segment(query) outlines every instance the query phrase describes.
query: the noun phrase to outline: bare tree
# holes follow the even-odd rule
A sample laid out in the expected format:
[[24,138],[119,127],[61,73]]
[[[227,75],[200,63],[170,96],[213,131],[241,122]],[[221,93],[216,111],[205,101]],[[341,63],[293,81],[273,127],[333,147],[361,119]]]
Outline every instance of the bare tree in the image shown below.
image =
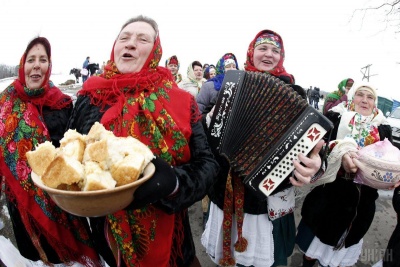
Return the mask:
[[356,9],[353,14],[350,20],[354,18],[356,15],[361,14],[363,22],[369,14],[375,14],[380,19],[382,23],[382,27],[381,32],[385,31],[393,27],[395,33],[400,33],[400,0],[388,0],[387,2],[369,7]]
[[18,72],[18,66],[10,66],[2,64],[0,64],[0,79],[11,77],[17,76]]

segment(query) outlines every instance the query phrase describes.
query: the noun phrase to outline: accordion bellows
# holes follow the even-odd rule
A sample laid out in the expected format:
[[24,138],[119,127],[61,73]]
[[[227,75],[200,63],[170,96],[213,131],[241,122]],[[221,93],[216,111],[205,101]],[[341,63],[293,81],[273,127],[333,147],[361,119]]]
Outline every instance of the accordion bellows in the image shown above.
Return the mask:
[[313,108],[296,92],[291,87],[272,75],[265,73],[231,70],[226,73],[215,107],[209,130],[211,147],[216,150],[229,161],[232,170],[242,177],[245,185],[253,191],[259,198],[264,199],[275,191],[278,187],[292,172],[294,168],[292,162],[299,153],[308,154],[316,144],[333,126],[331,122],[320,113]]

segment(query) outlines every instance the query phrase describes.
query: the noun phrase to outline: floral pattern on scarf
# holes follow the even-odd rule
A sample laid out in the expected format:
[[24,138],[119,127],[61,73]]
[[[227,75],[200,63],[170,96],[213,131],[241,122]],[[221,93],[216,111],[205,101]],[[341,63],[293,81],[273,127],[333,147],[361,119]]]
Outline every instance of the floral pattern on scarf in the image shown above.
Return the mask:
[[255,46],[257,39],[262,35],[266,33],[272,34],[279,38],[279,43],[280,43],[282,47],[281,48],[281,58],[276,67],[268,72],[269,73],[277,77],[282,76],[287,77],[290,81],[290,83],[294,83],[294,79],[292,75],[286,72],[286,71],[283,65],[284,60],[285,56],[285,52],[284,48],[283,41],[280,35],[272,31],[268,30],[264,30],[260,32],[259,32],[253,40],[249,45],[246,58],[245,69],[246,71],[250,71],[261,72],[254,65],[253,59]]
[[224,65],[225,60],[230,58],[234,60],[236,65],[236,69],[239,69],[236,57],[233,53],[226,53],[221,57],[216,66],[216,76],[208,80],[209,81],[213,81],[215,90],[219,91],[221,88],[223,80],[225,76],[225,63]]
[[[87,95],[91,98],[91,103],[102,108],[109,107],[105,112],[100,122],[117,136],[133,136],[148,146],[154,154],[161,157],[174,166],[188,162],[190,158],[189,140],[191,133],[191,123],[197,122],[201,118],[194,98],[178,88],[170,71],[157,65],[163,54],[159,37],[157,36],[153,49],[143,67],[139,72],[122,74],[117,69],[112,52],[104,73],[98,77],[92,77],[84,83],[83,88],[78,94]],[[117,246],[117,250],[122,253],[122,257],[127,266],[145,266],[155,259],[153,258],[171,260],[170,265],[174,266],[176,258],[181,255],[179,249],[170,251],[172,246],[180,248],[183,238],[183,227],[180,213],[170,215],[149,205],[139,210],[122,210],[107,216],[113,238],[110,242]],[[191,106],[190,110],[177,109],[177,105],[186,106],[181,102]],[[159,239],[168,235],[168,239]]]
[[[39,144],[50,140],[49,132],[40,113],[42,105],[53,103],[53,107],[60,108],[68,106],[71,100],[68,96],[64,95],[50,82],[43,88],[34,91],[37,95],[33,104],[26,94],[30,91],[18,80],[9,85],[0,95],[0,173],[6,177],[5,182],[7,186],[6,192],[9,199],[15,202],[25,227],[39,253],[41,260],[47,263],[47,257],[39,240],[39,235],[44,235],[49,243],[55,250],[63,262],[77,261],[88,266],[98,266],[100,260],[93,248],[88,234],[80,219],[60,209],[52,200],[46,192],[35,186],[31,178],[31,169],[27,161],[26,152],[30,151]],[[54,99],[44,99],[50,96]],[[87,258],[81,258],[82,253]],[[45,94],[51,90],[52,94]]]

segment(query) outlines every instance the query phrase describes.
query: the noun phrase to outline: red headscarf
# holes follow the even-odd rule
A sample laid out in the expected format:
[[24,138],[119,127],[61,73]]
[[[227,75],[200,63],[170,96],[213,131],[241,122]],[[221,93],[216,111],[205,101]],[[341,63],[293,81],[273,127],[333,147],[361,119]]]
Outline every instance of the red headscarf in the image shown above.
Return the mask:
[[268,34],[269,36],[273,35],[277,41],[281,46],[281,58],[276,67],[268,72],[269,73],[277,77],[282,76],[284,76],[290,79],[290,83],[294,83],[294,80],[292,75],[286,72],[286,71],[283,65],[284,60],[285,56],[285,53],[283,41],[280,35],[270,30],[263,30],[258,33],[250,44],[249,44],[245,66],[245,70],[248,71],[258,72],[262,72],[254,66],[253,56],[256,43],[259,37],[263,35]]
[[[237,240],[234,245],[235,251],[242,252],[246,250],[248,242],[242,234],[242,228],[244,217],[243,205],[244,201],[244,192],[245,192],[243,183],[240,177],[234,172],[230,171],[227,178],[225,193],[223,212],[224,212],[223,223],[223,257],[219,263],[222,266],[226,266],[235,265],[235,260],[232,256],[231,249],[231,237],[232,217],[236,216],[237,232]],[[281,77],[283,76],[292,83],[294,83],[294,79],[292,75],[286,72],[283,66],[284,58],[284,47],[282,38],[275,32],[268,30],[263,30],[257,34],[249,45],[247,53],[247,59],[245,65],[245,70],[255,72],[263,72],[254,66],[253,55],[254,57],[254,50],[257,45],[265,41],[269,43],[273,44],[281,49],[281,58],[276,67],[267,72],[277,77]]]
[[[116,136],[133,136],[149,146],[153,153],[161,157],[173,165],[179,165],[189,161],[190,157],[189,141],[191,133],[191,123],[200,119],[196,102],[191,95],[178,88],[169,70],[158,65],[162,55],[162,50],[159,36],[157,36],[153,48],[141,70],[135,73],[120,73],[116,66],[114,59],[114,46],[104,73],[97,77],[91,77],[84,83],[83,88],[78,94],[90,96],[91,103],[102,108],[109,107],[105,112],[101,120],[106,129],[112,130]],[[112,248],[118,247],[127,266],[155,266],[174,266],[176,257],[181,254],[181,248],[183,239],[182,214],[169,215],[151,205],[139,210],[122,210],[107,216],[112,235],[107,235]]]
[[[43,235],[62,261],[66,263],[73,261],[79,262],[87,266],[100,266],[101,262],[96,252],[92,247],[86,227],[82,223],[82,219],[65,212],[56,206],[48,194],[33,184],[31,177],[31,169],[27,163],[26,152],[34,149],[35,145],[50,140],[49,132],[40,113],[43,106],[47,106],[53,109],[60,109],[70,106],[71,98],[64,94],[49,81],[51,70],[50,45],[44,37],[38,37],[31,42],[20,61],[19,77],[0,94],[0,174],[5,176],[5,180],[7,197],[16,204],[23,223],[42,260],[47,263],[47,257],[43,250],[39,237]],[[30,49],[37,43],[43,44],[49,57],[49,67],[41,88],[36,90],[32,90],[26,87],[24,71],[25,59]]]
[[[60,109],[65,107],[72,103],[72,99],[68,96],[64,94],[56,87],[53,84],[49,79],[51,74],[52,67],[51,54],[51,47],[49,42],[46,38],[42,37],[37,37],[29,43],[22,57],[21,56],[18,72],[18,77],[13,84],[18,96],[21,100],[30,102],[39,108],[40,114],[43,106],[51,107],[53,109]],[[31,89],[26,87],[25,74],[25,63],[27,55],[33,46],[38,44],[42,44],[44,46],[49,59],[49,66],[42,84],[39,89]]]

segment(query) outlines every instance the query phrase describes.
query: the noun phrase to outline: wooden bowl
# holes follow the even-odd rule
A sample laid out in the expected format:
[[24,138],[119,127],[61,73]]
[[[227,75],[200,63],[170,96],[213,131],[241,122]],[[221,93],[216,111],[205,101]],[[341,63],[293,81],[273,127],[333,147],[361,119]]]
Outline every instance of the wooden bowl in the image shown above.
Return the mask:
[[41,177],[33,172],[31,173],[31,177],[36,186],[47,192],[56,204],[62,209],[74,215],[85,217],[95,217],[104,216],[108,214],[111,214],[128,206],[132,202],[134,193],[138,187],[153,176],[155,169],[154,164],[150,162],[145,168],[141,177],[137,181],[110,189],[106,189],[94,191],[70,191],[51,188],[43,184]]

